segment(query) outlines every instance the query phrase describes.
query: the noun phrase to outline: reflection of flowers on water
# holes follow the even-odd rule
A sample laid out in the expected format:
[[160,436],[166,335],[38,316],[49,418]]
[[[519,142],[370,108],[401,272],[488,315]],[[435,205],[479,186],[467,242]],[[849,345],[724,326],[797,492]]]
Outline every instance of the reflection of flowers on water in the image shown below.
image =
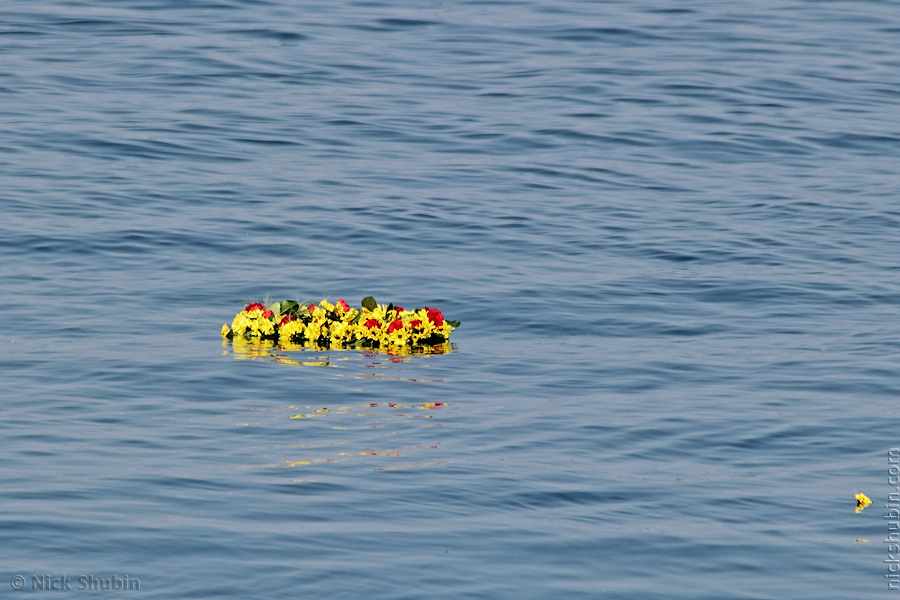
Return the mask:
[[[427,427],[439,428],[443,425],[435,421],[436,411],[446,408],[448,404],[441,402],[403,403],[379,402],[333,407],[291,405],[281,408],[246,407],[247,412],[258,413],[258,420],[236,424],[245,427],[275,426],[282,428],[286,421],[293,421],[305,441],[312,437],[327,438],[319,443],[305,442],[286,446],[288,456],[279,462],[247,466],[250,468],[284,468],[295,469],[319,466],[330,463],[345,463],[353,461],[367,461],[377,471],[417,468],[442,464],[448,461],[431,455],[440,450],[440,441],[403,445],[393,444],[389,447],[374,447],[368,444],[374,442],[378,445],[386,441],[384,436],[395,436],[409,430],[410,424],[420,423]],[[385,431],[374,436],[360,436],[359,432],[378,429]],[[311,481],[308,479],[295,479],[295,481]]]
[[[292,344],[280,344],[273,340],[247,339],[237,337],[232,340],[223,340],[223,355],[231,354],[235,359],[269,361],[296,367],[328,367],[338,369],[353,369],[359,371],[355,374],[335,373],[336,376],[349,376],[362,379],[401,380],[424,382],[440,382],[444,379],[427,379],[401,376],[399,366],[429,356],[451,353],[452,347],[450,342],[430,347],[404,348],[402,352],[386,353],[360,350],[356,351],[316,349]],[[422,362],[415,362],[416,369],[429,366]]]
[[[262,361],[295,367],[326,367],[330,376],[376,381],[444,382],[442,378],[422,378],[439,356],[454,350],[447,338],[458,323],[446,321],[437,309],[422,309],[421,314],[390,305],[384,307],[365,298],[362,310],[350,309],[345,304],[332,305],[325,302],[304,307],[292,302],[275,303],[266,309],[260,305],[250,305],[236,317],[232,327],[223,327],[223,353],[236,359]],[[294,481],[319,481],[327,472],[337,476],[348,469],[369,469],[381,471],[427,467],[446,463],[439,441],[433,441],[427,432],[442,425],[434,419],[447,404],[428,399],[417,402],[369,402],[342,406],[326,405],[291,405],[279,408],[247,407],[246,411],[256,417],[236,425],[265,430],[261,439],[295,440],[302,443],[283,442],[263,464],[245,465],[250,469],[287,469]],[[310,332],[320,318],[328,325],[329,334]],[[355,328],[349,337],[343,336],[342,324]],[[301,324],[303,336],[292,334]],[[353,388],[370,387],[364,383]]]

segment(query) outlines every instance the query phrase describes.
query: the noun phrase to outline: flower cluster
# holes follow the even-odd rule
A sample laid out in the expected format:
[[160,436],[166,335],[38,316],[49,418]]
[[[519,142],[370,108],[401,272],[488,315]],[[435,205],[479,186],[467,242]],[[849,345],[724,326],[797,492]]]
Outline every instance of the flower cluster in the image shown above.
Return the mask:
[[459,326],[459,321],[447,321],[439,309],[429,308],[406,310],[400,306],[378,304],[371,296],[361,301],[361,309],[351,308],[342,298],[333,304],[324,299],[318,304],[304,305],[292,300],[271,303],[268,307],[259,303],[249,304],[234,317],[231,326],[223,325],[222,336],[229,339],[258,340],[276,340],[282,346],[326,348],[330,349],[367,348],[397,349],[441,345],[447,341],[452,330]]

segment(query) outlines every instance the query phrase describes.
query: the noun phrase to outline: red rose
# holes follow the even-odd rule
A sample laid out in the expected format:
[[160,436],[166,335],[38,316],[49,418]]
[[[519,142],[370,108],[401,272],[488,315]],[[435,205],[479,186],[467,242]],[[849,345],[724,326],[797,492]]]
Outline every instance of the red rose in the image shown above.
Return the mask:
[[245,311],[260,310],[265,310],[265,306],[259,303],[253,303],[246,306]]
[[316,307],[316,305],[314,304],[310,304],[308,308],[310,312],[314,312]]
[[263,318],[268,318],[274,314],[272,310],[266,310],[262,315]]
[[341,307],[343,312],[349,312],[350,308],[348,304],[343,298],[339,298],[337,302],[337,305]]
[[427,316],[429,320],[433,323],[435,327],[441,327],[444,322],[444,318],[441,312],[437,309],[427,309]]
[[396,330],[401,329],[403,328],[403,324],[401,320],[400,319],[396,319],[390,323],[388,327],[387,332],[390,333]]
[[283,326],[288,323],[292,321],[296,320],[296,317],[290,314],[288,314],[283,317],[279,323],[279,326]]
[[398,314],[402,313],[405,309],[401,307],[394,307],[394,311]]
[[422,325],[422,321],[417,319],[410,321],[409,326],[414,329],[419,327]]
[[368,319],[363,325],[369,329],[370,329],[374,327],[378,327],[380,324],[378,320],[376,319]]

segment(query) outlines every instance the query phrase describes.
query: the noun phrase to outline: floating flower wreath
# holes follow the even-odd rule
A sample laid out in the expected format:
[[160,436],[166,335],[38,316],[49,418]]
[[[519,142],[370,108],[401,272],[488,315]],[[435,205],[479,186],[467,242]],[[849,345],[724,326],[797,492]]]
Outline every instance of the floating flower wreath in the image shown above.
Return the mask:
[[408,310],[398,306],[378,304],[371,296],[361,300],[361,309],[351,308],[341,297],[335,305],[323,299],[319,304],[302,305],[292,299],[273,303],[267,307],[259,303],[249,304],[234,317],[231,326],[222,325],[222,337],[229,339],[258,340],[277,340],[280,345],[301,347],[306,346],[331,349],[380,348],[389,350],[441,345],[447,341],[452,330],[459,326],[459,321],[447,321],[439,309],[427,308]]

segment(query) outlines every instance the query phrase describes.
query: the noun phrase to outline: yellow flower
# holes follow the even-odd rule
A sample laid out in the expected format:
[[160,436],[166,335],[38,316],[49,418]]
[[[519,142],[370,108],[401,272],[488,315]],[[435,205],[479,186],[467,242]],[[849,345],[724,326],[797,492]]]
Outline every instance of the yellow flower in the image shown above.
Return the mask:
[[387,314],[387,305],[383,304],[379,304],[372,310],[367,312],[366,318],[374,318],[380,321],[385,321]]
[[322,334],[323,319],[316,319],[308,325],[307,325],[305,334],[308,341],[312,344],[318,344],[318,339]]
[[242,311],[236,315],[231,325],[231,329],[235,337],[242,337],[248,331],[252,329],[252,322],[248,315],[247,311]]
[[293,344],[298,344],[302,342],[305,336],[305,326],[303,322],[299,320],[295,320],[284,324],[279,330],[279,339],[282,344],[292,343]]
[[855,497],[857,501],[857,506],[854,512],[858,513],[865,509],[865,508],[871,504],[871,500],[863,493],[856,493]]
[[332,346],[340,345],[347,341],[349,325],[346,321],[337,321],[332,323],[330,331]]
[[231,330],[230,329],[227,324],[223,324],[221,331],[221,334],[223,338],[227,338]]
[[261,318],[256,320],[256,333],[259,335],[265,335],[269,336],[274,335],[275,331],[275,323],[267,318]]
[[259,309],[249,310],[242,311],[236,315],[232,323],[231,329],[234,337],[272,337],[275,333],[275,325],[270,319],[262,316],[264,311]]

